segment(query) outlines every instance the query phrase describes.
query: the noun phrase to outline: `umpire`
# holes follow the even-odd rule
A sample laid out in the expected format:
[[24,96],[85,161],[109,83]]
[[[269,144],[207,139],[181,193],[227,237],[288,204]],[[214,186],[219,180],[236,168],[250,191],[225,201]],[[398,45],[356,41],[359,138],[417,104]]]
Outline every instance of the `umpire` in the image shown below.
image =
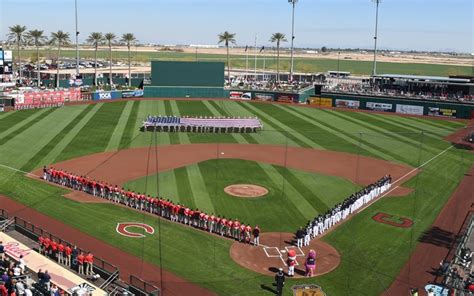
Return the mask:
[[277,295],[282,295],[282,290],[285,284],[285,276],[282,268],[279,268],[279,270],[277,274],[275,276],[276,287],[277,291]]

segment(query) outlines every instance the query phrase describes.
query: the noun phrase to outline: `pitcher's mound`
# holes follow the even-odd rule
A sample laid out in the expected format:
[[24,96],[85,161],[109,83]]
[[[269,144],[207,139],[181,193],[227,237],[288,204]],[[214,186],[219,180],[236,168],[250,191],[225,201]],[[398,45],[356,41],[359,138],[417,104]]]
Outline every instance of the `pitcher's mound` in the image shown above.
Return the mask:
[[286,265],[286,261],[288,257],[287,252],[293,248],[296,252],[296,259],[295,274],[294,278],[305,278],[305,262],[309,252],[311,249],[316,251],[316,268],[314,276],[319,276],[330,272],[337,268],[340,263],[341,258],[337,250],[330,245],[320,240],[311,240],[310,245],[305,247],[296,247],[296,242],[293,241],[293,234],[287,233],[262,233],[260,239],[260,246],[255,246],[238,242],[236,242],[231,246],[230,253],[231,258],[240,265],[253,271],[266,275],[274,276],[278,269],[282,267],[285,273],[289,271]]
[[260,197],[265,195],[268,194],[268,189],[265,188],[261,186],[249,184],[234,184],[224,188],[225,193],[230,194],[228,195],[244,198],[251,198]]

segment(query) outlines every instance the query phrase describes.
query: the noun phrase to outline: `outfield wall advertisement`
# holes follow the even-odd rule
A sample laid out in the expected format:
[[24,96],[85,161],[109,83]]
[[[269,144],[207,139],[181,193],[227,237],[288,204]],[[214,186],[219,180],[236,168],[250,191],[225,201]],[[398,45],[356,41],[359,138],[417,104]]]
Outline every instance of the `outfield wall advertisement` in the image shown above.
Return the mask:
[[409,105],[397,104],[396,107],[396,113],[404,114],[417,115],[423,115],[424,113],[424,108],[423,106]]
[[230,93],[229,98],[232,99],[249,100],[251,100],[252,96],[252,93],[248,92],[234,91],[230,91]]
[[371,102],[367,102],[366,104],[366,108],[372,110],[376,111],[380,111],[391,112],[393,108],[393,105],[391,104],[385,103]]
[[359,109],[360,105],[360,102],[355,100],[354,100],[336,99],[335,105],[337,106],[335,107],[340,107],[354,109]]
[[330,98],[314,98],[314,97],[310,99],[310,104],[319,106],[324,107],[332,107],[333,105],[333,100]]
[[434,116],[447,117],[456,117],[457,110],[453,109],[442,108],[434,107],[428,107],[428,115]]
[[264,101],[273,101],[275,98],[273,94],[269,93],[256,93],[254,94],[254,98],[255,100]]

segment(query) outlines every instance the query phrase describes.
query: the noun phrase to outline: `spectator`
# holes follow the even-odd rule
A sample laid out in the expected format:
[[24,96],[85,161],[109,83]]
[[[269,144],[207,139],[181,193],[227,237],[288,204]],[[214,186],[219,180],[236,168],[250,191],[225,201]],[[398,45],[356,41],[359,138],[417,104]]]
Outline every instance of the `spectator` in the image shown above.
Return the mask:
[[42,269],[39,269],[37,273],[37,277],[40,284],[42,284],[44,280],[44,271],[43,273]]
[[43,277],[43,285],[45,285],[49,291],[50,288],[50,285],[51,277],[48,272],[47,270],[46,270]]
[[21,270],[22,275],[25,271],[26,267],[25,259],[24,261],[23,255],[20,255],[19,262],[18,264],[21,269]]
[[22,275],[22,270],[19,266],[19,264],[15,264],[15,265],[13,269],[13,275],[16,277],[18,277]]
[[1,281],[5,283],[6,282],[9,280],[9,277],[6,270],[1,277]]
[[5,251],[4,246],[2,241],[0,241],[0,259],[3,261],[5,257],[4,254]]
[[15,286],[17,295],[25,295],[25,283],[22,281],[18,281]]
[[85,256],[85,258],[84,262],[86,263],[86,275],[93,275],[93,258],[94,258],[92,253],[91,252],[87,252],[89,253]]
[[80,274],[84,274],[84,265],[83,267],[84,263],[85,257],[82,252],[81,252],[77,258],[78,268],[78,273]]

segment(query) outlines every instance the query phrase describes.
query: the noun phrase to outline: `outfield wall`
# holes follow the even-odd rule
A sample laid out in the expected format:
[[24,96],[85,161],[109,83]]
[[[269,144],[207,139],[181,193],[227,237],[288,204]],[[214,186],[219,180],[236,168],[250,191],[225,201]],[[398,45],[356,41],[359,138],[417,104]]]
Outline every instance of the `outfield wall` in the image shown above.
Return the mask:
[[474,118],[474,104],[450,102],[433,101],[401,98],[392,98],[368,96],[354,94],[322,93],[321,96],[313,96],[309,99],[311,104],[323,107],[333,107],[368,110],[388,112],[392,112],[401,114],[418,115],[424,115],[442,117],[469,119]]
[[208,87],[186,86],[181,87],[173,86],[145,86],[144,89],[144,97],[147,98],[224,98],[229,97],[229,91],[224,89],[223,87]]

